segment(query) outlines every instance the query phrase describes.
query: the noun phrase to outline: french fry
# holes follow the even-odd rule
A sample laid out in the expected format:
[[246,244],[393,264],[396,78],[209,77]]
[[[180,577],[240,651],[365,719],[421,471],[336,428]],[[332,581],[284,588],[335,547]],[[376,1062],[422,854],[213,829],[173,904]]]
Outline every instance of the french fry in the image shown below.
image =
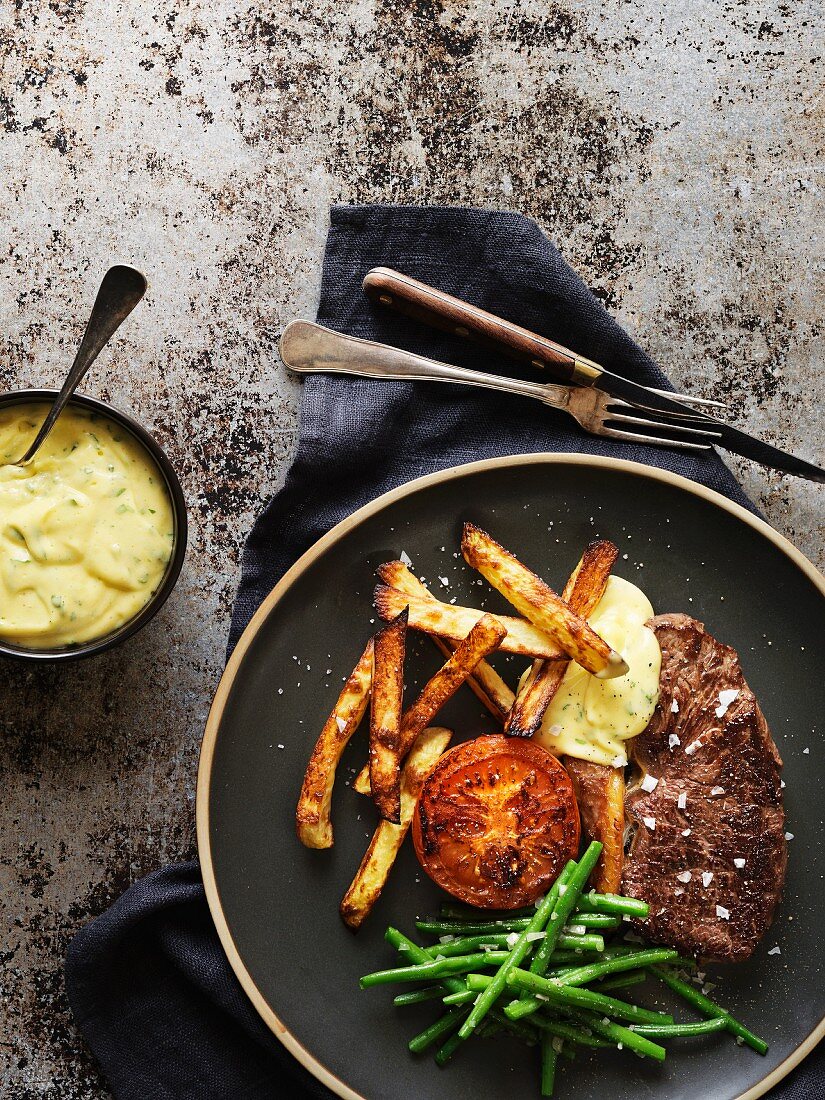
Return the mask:
[[[532,736],[539,727],[545,712],[561,683],[569,663],[565,660],[551,661],[536,661],[518,692],[506,724],[505,733],[509,736]],[[618,555],[618,548],[606,539],[590,543],[563,590],[562,598],[574,612],[584,618],[592,614],[602,597],[613,565]]]
[[330,848],[333,843],[333,831],[330,819],[330,808],[337,767],[344,749],[361,722],[370,698],[373,669],[373,642],[371,638],[354,670],[346,682],[330,715],[323,727],[307,765],[296,810],[296,830],[301,843],[311,848]]
[[576,661],[591,673],[605,679],[625,674],[629,669],[623,658],[615,651],[545,583],[486,533],[474,525],[466,522],[462,540],[462,551],[466,561],[480,572],[519,612],[556,641],[566,657]]
[[[400,754],[402,758],[410,749],[416,738],[467,678],[480,660],[498,648],[506,632],[495,616],[485,614],[472,628],[466,637],[443,665],[426,684],[413,705],[407,710],[402,718],[400,736]],[[357,778],[354,787],[360,793],[369,793],[369,772],[366,766]]]
[[563,763],[571,778],[580,809],[583,829],[589,839],[601,842],[603,847],[592,881],[597,891],[604,893],[620,893],[624,853],[623,837],[624,831],[624,795],[625,787],[623,770],[569,757],[564,758]]
[[414,808],[425,780],[439,758],[448,746],[452,734],[449,729],[435,727],[424,730],[417,738],[406,761],[401,778],[401,797],[400,820],[396,825],[384,819],[379,823],[353,881],[340,904],[340,913],[345,923],[353,930],[357,930],[373,908],[380,895],[412,819]]
[[[486,660],[481,660],[466,683],[495,718],[503,725],[511,711],[515,698],[514,694],[495,670]],[[410,596],[415,596],[424,599],[435,599],[422,581],[419,580],[403,562],[397,560],[382,564],[376,572],[384,583]],[[430,635],[432,642],[446,658],[459,644],[453,641],[448,642],[434,635]]]
[[[374,605],[380,617],[386,621],[393,619],[406,605],[409,609],[409,628],[458,642],[465,638],[484,613],[480,610],[441,603],[432,598],[424,599],[407,595],[391,587],[379,584],[374,591]],[[541,630],[531,623],[514,617],[496,615],[497,619],[507,632],[500,647],[502,651],[537,658],[554,659],[567,654]]]
[[400,730],[402,710],[403,682],[407,613],[405,608],[393,621],[374,636],[374,649],[369,748],[370,783],[373,799],[382,817],[392,822],[399,822],[401,773]]

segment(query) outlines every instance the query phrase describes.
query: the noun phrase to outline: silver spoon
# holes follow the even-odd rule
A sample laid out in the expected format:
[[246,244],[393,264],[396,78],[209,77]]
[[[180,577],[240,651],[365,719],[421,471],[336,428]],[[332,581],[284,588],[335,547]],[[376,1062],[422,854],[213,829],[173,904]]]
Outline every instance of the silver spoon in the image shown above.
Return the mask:
[[52,429],[56,421],[97,356],[115,332],[145,294],[148,282],[138,270],[125,265],[116,265],[109,269],[103,277],[83,338],[65,382],[34,440],[20,460],[12,464],[20,466],[29,464]]

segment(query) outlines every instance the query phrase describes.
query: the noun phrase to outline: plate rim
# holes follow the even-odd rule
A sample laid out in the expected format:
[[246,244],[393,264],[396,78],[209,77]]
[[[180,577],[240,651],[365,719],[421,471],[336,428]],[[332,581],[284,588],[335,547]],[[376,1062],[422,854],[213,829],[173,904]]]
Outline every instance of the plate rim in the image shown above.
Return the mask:
[[[335,1075],[290,1032],[260,991],[246,967],[235,944],[222,908],[213,864],[209,831],[209,798],[215,749],[225,706],[244,657],[266,619],[292,585],[322,553],[356,527],[388,505],[437,484],[486,470],[535,464],[577,465],[618,470],[675,486],[705,500],[740,519],[770,541],[792,561],[825,597],[825,577],[801,551],[759,516],[712,489],[666,469],[624,459],[571,452],[538,452],[485,459],[450,467],[411,480],[384,493],[354,511],[319,538],[295,562],[265,597],[243,632],[221,675],[208,715],[199,752],[195,813],[198,856],[209,910],[225,954],[244,991],[267,1027],[304,1068],[342,1100],[369,1100]],[[825,1016],[801,1043],[763,1079],[735,1099],[757,1100],[806,1058],[825,1035]]]

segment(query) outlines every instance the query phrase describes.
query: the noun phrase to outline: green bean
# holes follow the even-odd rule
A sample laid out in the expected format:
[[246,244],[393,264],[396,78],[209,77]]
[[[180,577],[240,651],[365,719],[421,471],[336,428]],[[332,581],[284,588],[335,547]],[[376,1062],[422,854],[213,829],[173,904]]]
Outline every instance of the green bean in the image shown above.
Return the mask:
[[439,955],[450,957],[477,951],[483,947],[489,945],[496,948],[506,948],[508,936],[513,933],[499,933],[486,935],[482,934],[458,938],[449,942],[436,944],[424,949],[431,958]]
[[454,1029],[460,1020],[467,1014],[467,1010],[462,1008],[453,1008],[423,1031],[410,1040],[408,1045],[411,1052],[420,1053]]
[[674,950],[663,948],[655,948],[624,955],[566,970],[557,976],[559,982],[566,986],[579,986],[587,984],[605,975],[648,966],[657,963],[670,961],[679,954]]
[[[517,968],[508,971],[507,982],[513,988],[539,994],[553,1004],[571,1005],[636,1023],[673,1023],[673,1017],[666,1014],[651,1011],[611,997],[575,986],[561,986],[557,979],[550,979]],[[517,1000],[507,1005],[504,1011],[508,1018],[517,1019],[526,1014],[523,1009],[524,1002]]]
[[590,1028],[594,1032],[608,1039],[621,1049],[627,1049],[659,1061],[664,1061],[666,1057],[666,1052],[665,1048],[633,1030],[611,1021],[606,1021],[603,1016],[592,1012],[578,1010],[571,1007],[564,1009],[567,1015]]
[[[561,902],[557,882],[550,890],[536,911],[528,926],[519,936],[518,940],[506,959],[497,972],[491,985],[483,991],[466,1020],[463,1021],[458,1033],[463,1040],[469,1037],[504,991],[507,983],[507,975],[525,959],[530,950],[530,944],[528,937],[531,933],[544,930],[555,909]],[[571,871],[565,870],[573,877],[580,868],[575,868]],[[596,842],[597,856],[602,846]]]
[[[594,933],[588,934],[581,934],[571,933],[567,931],[558,933],[554,944],[562,949],[603,952],[606,947],[602,936]],[[543,945],[544,940],[538,942]]]
[[630,972],[608,980],[600,980],[598,984],[598,991],[615,990],[628,987],[645,982],[647,978],[646,972],[642,970]]
[[593,1048],[611,1047],[613,1044],[604,1039],[597,1038],[584,1028],[577,1027],[563,1021],[545,1017],[540,1013],[536,1013],[531,1018],[531,1024],[542,1031],[554,1036],[564,1039],[576,1044]]
[[609,893],[603,894],[591,890],[582,895],[577,907],[582,912],[596,912],[622,916],[627,915],[637,919],[644,920],[649,914],[649,905],[642,900]]
[[435,1062],[439,1067],[443,1067],[449,1060],[462,1041],[457,1031],[449,1037],[439,1050],[435,1053]]
[[555,1039],[550,1035],[544,1035],[541,1041],[541,1074],[540,1089],[542,1097],[549,1097],[553,1095],[555,1074],[557,1058],[557,1052],[553,1044]]
[[470,972],[465,977],[465,982],[468,989],[476,992],[480,992],[487,989],[494,979],[492,975]]
[[575,911],[570,918],[569,925],[564,931],[569,931],[571,927],[578,926],[582,926],[585,928],[597,928],[609,930],[618,928],[622,922],[620,917],[604,913],[595,913]]
[[484,934],[507,933],[514,931],[521,931],[527,928],[531,918],[515,918],[508,920],[485,920],[479,919],[474,922],[465,922],[450,920],[416,920],[416,927],[419,932],[440,936],[445,935],[455,935],[464,936]]
[[393,1004],[397,1007],[403,1007],[435,999],[441,999],[444,994],[444,987],[440,985],[433,985],[427,987],[402,993],[394,997]]
[[476,994],[473,990],[465,989],[467,990],[448,994],[442,998],[444,1004],[448,1006],[459,1005],[464,1005],[475,999]]
[[[385,932],[385,938],[388,943],[397,950],[403,949],[413,962],[421,963],[430,961],[424,949],[391,925]],[[510,1021],[500,1010],[493,1008],[490,1012],[490,1016],[507,1031],[517,1036],[531,1045],[536,1042],[536,1032],[529,1025],[519,1022]],[[441,983],[449,992],[456,993],[464,991],[468,988],[466,982],[460,977],[455,976],[444,978]]]
[[359,984],[363,990],[378,985],[402,982],[424,981],[464,973],[470,970],[493,963],[501,964],[510,956],[508,951],[497,952],[478,952],[478,953],[439,960],[428,958],[426,963],[419,964],[370,973],[362,977]]
[[683,1023],[677,1023],[670,1025],[636,1025],[632,1028],[636,1033],[652,1038],[688,1037],[698,1035],[702,1035],[726,1029],[726,1017],[713,1017],[699,1022]]
[[[601,844],[593,842],[588,847],[578,864],[563,882],[561,875],[559,881],[560,889],[557,903],[551,912],[546,929],[546,936],[537,950],[530,964],[531,974],[543,975],[548,968],[552,954],[562,940],[561,930],[574,908],[591,872],[595,866],[601,851]],[[520,1014],[527,1015],[538,1009],[540,1003],[535,997],[521,996],[523,1007]],[[584,948],[584,937],[580,937],[578,946]],[[601,950],[604,951],[604,943],[602,939]]]
[[769,1046],[760,1038],[751,1032],[725,1010],[663,967],[653,966],[650,971],[675,992],[679,994],[704,1015],[711,1018],[724,1018],[726,1022],[726,1030],[738,1037],[758,1053],[765,1055]]
[[[385,940],[392,946],[398,950],[403,950],[412,962],[422,964],[434,961],[427,954],[425,950],[394,927],[390,926],[385,933]],[[467,988],[465,983],[460,977],[445,977],[441,983],[449,992],[460,992]]]

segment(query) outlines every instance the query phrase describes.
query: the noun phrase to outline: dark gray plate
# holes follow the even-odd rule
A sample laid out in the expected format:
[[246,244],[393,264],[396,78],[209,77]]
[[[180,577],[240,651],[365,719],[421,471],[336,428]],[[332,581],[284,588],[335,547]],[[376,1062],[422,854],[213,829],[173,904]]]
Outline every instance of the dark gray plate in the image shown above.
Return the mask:
[[[551,582],[560,587],[589,539],[605,535],[621,548],[616,572],[643,586],[657,611],[683,610],[702,620],[716,636],[737,648],[749,682],[761,702],[785,764],[787,827],[793,832],[785,900],[769,933],[750,963],[710,972],[720,999],[771,1044],[765,1059],[721,1036],[678,1042],[661,1068],[621,1054],[583,1055],[561,1071],[558,1092],[561,1097],[624,1100],[652,1094],[664,1100],[760,1096],[810,1050],[825,1029],[821,900],[823,875],[821,733],[825,581],[804,558],[769,527],[713,493],[660,470],[604,459],[554,455],[513,458],[474,464],[415,482],[364,508],[324,537],[282,580],[246,631],[221,681],[205,734],[198,783],[198,840],[211,910],[231,963],[265,1021],[310,1070],[343,1097],[467,1100],[538,1095],[536,1053],[504,1039],[474,1043],[441,1072],[429,1056],[413,1057],[406,1049],[408,1039],[437,1015],[437,1005],[394,1010],[391,987],[359,992],[358,976],[395,963],[382,935],[388,922],[414,934],[413,918],[436,910],[440,897],[406,844],[376,910],[356,937],[342,926],[336,909],[375,827],[374,808],[343,782],[365,758],[365,740],[359,732],[343,761],[333,803],[335,846],[324,852],[305,850],[295,838],[293,812],[307,758],[344,675],[350,671],[372,630],[374,567],[405,550],[437,593],[501,611],[504,604],[455,556],[463,521],[470,519],[487,529]],[[471,692],[462,690],[438,718],[465,738],[492,730]],[[424,639],[412,640],[407,693],[439,664],[434,648]],[[513,683],[525,662],[498,660],[498,667]],[[645,1003],[666,1003],[658,988],[640,994]]]

